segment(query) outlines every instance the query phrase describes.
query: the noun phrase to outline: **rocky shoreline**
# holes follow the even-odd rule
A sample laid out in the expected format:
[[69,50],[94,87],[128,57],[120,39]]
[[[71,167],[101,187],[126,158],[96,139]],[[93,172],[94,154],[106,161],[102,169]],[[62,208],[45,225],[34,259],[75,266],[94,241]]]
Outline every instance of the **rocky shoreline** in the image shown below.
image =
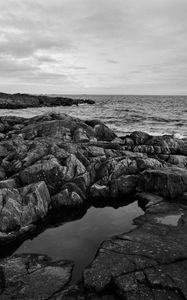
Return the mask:
[[90,99],[75,99],[68,97],[52,96],[40,95],[20,94],[21,93],[14,94],[0,93],[0,109],[17,109],[33,107],[44,107],[65,106],[69,106],[83,104],[88,104],[92,105],[96,102]]
[[[93,262],[84,272],[83,277],[78,284],[72,285],[70,281],[73,264],[67,261],[53,262],[44,256],[22,255],[13,256],[0,260],[0,298],[5,299],[159,299],[187,299],[187,228],[186,224],[187,184],[187,144],[185,140],[181,140],[169,135],[159,136],[152,136],[146,133],[136,131],[127,136],[117,137],[115,133],[100,121],[94,120],[85,121],[62,114],[50,113],[28,119],[9,116],[0,118],[0,157],[1,161],[0,172],[0,248],[5,250],[35,233],[50,214],[66,210],[78,212],[95,203],[102,205],[111,205],[120,201],[131,198],[138,201],[140,206],[144,209],[145,215],[136,219],[137,228],[130,233],[121,235],[103,243],[100,247]],[[159,221],[172,215],[178,216],[176,227]],[[37,286],[41,280],[41,294],[37,297]],[[53,288],[48,287],[51,280]]]

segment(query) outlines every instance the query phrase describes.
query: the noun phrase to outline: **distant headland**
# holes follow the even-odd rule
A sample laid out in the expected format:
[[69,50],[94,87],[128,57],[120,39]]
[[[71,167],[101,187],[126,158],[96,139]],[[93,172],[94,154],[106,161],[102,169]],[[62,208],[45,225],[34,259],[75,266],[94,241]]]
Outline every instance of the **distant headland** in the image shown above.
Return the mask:
[[44,95],[36,95],[17,93],[16,94],[0,93],[0,109],[16,109],[32,107],[42,107],[47,106],[45,107],[60,106],[69,106],[83,104],[95,104],[95,100],[85,99],[74,99],[67,97],[63,97],[59,96],[55,97]]

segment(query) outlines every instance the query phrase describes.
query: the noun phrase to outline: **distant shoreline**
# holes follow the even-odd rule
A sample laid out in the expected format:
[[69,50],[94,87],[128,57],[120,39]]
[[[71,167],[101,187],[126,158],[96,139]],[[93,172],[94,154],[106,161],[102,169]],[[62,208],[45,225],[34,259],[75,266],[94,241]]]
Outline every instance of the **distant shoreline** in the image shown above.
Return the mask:
[[56,96],[38,95],[24,94],[20,93],[12,94],[4,93],[0,93],[0,109],[18,109],[32,107],[42,107],[63,106],[69,106],[83,104],[88,104],[92,105],[95,104],[95,100],[85,99],[73,99],[69,97]]

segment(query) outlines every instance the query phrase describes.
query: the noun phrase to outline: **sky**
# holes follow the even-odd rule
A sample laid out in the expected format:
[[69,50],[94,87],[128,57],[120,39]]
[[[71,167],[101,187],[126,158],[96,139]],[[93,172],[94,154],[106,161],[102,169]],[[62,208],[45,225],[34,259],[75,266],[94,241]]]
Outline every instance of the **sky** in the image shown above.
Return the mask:
[[13,93],[15,92],[63,94],[187,94],[187,0],[0,0],[0,91]]

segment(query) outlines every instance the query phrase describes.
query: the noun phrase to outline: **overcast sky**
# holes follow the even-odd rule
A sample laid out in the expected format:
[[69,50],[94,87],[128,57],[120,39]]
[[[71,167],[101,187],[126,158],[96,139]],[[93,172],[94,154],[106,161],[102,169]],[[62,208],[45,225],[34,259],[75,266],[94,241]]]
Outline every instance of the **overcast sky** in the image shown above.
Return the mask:
[[9,92],[54,93],[126,94],[187,94],[187,0],[0,0],[0,91]]

